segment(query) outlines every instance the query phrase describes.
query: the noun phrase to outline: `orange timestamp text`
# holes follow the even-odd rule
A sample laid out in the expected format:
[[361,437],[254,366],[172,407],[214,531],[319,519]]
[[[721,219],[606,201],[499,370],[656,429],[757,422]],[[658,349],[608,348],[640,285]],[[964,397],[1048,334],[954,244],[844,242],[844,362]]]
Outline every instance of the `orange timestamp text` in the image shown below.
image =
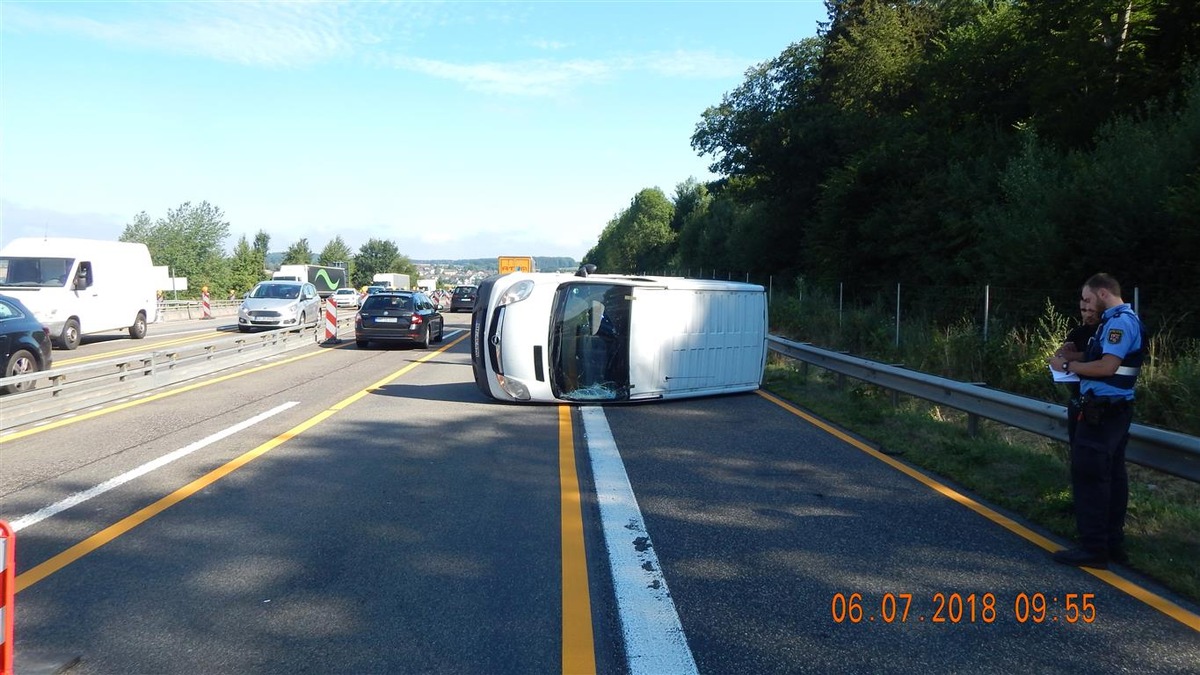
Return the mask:
[[1023,624],[1082,623],[1089,624],[1096,621],[1097,614],[1095,593],[1069,593],[1021,592],[1006,600],[991,592],[979,593],[940,592],[925,596],[902,592],[887,592],[873,598],[858,592],[838,593],[833,594],[830,607],[832,621],[839,624],[855,624],[874,623],[991,624],[1000,621],[1013,621]]

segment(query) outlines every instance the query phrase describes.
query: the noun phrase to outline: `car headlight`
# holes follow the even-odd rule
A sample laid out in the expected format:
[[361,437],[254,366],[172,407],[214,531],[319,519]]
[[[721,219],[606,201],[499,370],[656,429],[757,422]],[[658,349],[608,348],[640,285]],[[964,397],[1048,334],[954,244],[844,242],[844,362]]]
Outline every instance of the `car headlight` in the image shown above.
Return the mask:
[[497,306],[505,306],[519,302],[529,297],[534,287],[534,281],[527,279],[518,282],[506,289],[497,302]]
[[509,378],[502,375],[496,375],[497,381],[501,388],[515,400],[530,400],[531,396],[526,386],[522,383],[514,379]]

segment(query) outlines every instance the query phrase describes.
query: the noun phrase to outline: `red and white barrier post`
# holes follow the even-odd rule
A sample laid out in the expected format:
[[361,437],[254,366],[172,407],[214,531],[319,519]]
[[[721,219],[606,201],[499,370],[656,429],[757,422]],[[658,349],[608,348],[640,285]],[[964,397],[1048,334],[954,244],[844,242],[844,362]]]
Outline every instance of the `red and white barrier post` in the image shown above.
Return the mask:
[[0,675],[12,675],[14,671],[14,651],[13,647],[14,637],[15,561],[15,534],[7,522],[0,520]]
[[211,309],[211,304],[207,285],[202,288],[201,304],[202,308],[202,319],[212,319],[213,317]]
[[338,322],[336,301],[331,297],[326,300],[325,309],[325,336],[324,341],[334,343],[339,342],[337,334]]

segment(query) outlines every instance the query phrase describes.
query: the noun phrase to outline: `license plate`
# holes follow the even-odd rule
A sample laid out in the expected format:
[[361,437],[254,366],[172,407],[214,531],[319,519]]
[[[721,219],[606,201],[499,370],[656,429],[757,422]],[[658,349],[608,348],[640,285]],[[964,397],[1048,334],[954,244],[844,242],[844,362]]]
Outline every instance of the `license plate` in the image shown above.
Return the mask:
[[395,317],[379,317],[375,319],[375,323],[397,323],[398,319]]

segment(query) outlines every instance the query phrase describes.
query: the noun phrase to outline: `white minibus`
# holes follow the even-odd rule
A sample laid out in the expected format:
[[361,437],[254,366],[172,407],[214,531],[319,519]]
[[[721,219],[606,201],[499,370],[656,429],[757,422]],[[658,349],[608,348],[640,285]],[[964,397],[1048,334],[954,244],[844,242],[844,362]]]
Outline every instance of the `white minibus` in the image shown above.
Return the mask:
[[141,339],[146,335],[147,324],[157,319],[156,283],[150,253],[144,244],[90,239],[29,237],[13,239],[0,250],[0,292],[19,298],[48,329],[55,346],[69,350],[77,348],[82,335],[125,329],[133,339]]
[[766,360],[767,308],[764,287],[747,283],[681,278],[591,274],[583,268],[579,273],[513,273],[489,277],[481,282],[472,318],[472,359],[475,382],[483,393],[496,400],[515,402],[617,402],[677,398],[750,391],[760,386]]

